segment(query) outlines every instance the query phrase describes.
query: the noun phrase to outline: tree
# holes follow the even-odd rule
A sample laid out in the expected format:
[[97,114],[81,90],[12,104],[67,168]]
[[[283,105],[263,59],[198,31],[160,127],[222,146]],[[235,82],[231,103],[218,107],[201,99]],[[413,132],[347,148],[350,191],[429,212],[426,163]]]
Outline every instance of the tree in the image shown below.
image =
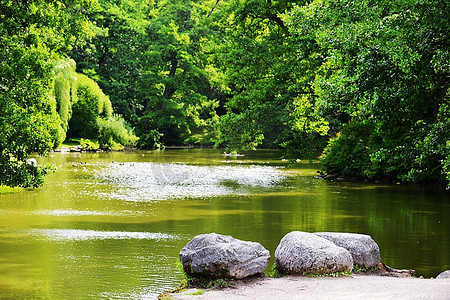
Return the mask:
[[327,1],[315,0],[310,5],[295,7],[289,14],[291,33],[301,40],[312,33],[324,56],[324,61],[316,73],[313,85],[316,97],[312,103],[324,118],[336,125],[333,133],[340,131],[329,143],[322,159],[326,171],[363,176],[370,178],[384,177],[405,181],[444,181],[445,163],[448,159],[448,148],[445,143],[449,138],[447,123],[442,119],[447,113],[449,98],[449,64],[442,61],[449,58],[448,35],[448,19],[446,15],[450,5],[446,2],[434,1],[411,1],[374,3],[370,1]]
[[307,151],[311,155],[317,151],[317,144],[322,143],[328,124],[316,114],[314,106],[309,105],[310,100],[314,95],[312,84],[315,74],[315,68],[322,63],[314,37],[303,37],[303,41],[295,40],[289,31],[283,13],[292,9],[294,2],[303,3],[303,1],[274,1],[252,0],[250,1],[234,1],[225,14],[223,20],[227,35],[221,48],[220,61],[226,82],[230,89],[232,97],[226,104],[227,114],[221,118],[219,128],[220,134],[218,143],[232,150],[252,149],[260,145],[271,148],[282,147],[286,149],[289,157],[296,158]]
[[47,170],[26,161],[30,153],[35,151],[43,155],[61,140],[60,122],[51,88],[56,64],[70,48],[72,44],[81,39],[84,34],[83,29],[88,25],[78,10],[90,6],[90,1],[24,1],[14,2],[1,0],[0,5],[0,154],[0,185],[31,187],[40,185]]
[[87,15],[97,26],[97,36],[82,47],[74,49],[73,56],[77,63],[79,72],[83,72],[99,82],[101,88],[110,96],[114,109],[119,113],[123,114],[126,120],[135,126],[142,146],[152,147],[161,142],[169,144],[198,143],[212,143],[217,119],[215,110],[218,104],[216,90],[211,85],[207,68],[214,69],[208,62],[208,55],[205,50],[212,30],[204,23],[217,1],[208,1],[201,3],[194,1],[170,1],[150,0],[138,2],[127,0],[113,1],[101,0],[99,9]]

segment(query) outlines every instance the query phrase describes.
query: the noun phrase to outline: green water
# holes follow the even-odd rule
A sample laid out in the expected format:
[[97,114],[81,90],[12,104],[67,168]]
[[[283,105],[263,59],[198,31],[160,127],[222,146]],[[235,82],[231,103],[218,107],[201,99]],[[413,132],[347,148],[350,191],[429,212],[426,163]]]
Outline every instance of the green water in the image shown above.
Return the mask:
[[258,241],[273,253],[280,239],[289,231],[338,231],[370,234],[380,246],[382,261],[395,268],[414,268],[420,276],[433,277],[450,266],[450,193],[428,189],[395,185],[383,185],[327,182],[313,178],[319,166],[301,162],[289,170],[277,151],[258,151],[236,158],[223,158],[219,150],[188,150],[184,149],[148,152],[86,154],[56,153],[51,157],[38,159],[38,163],[54,163],[58,169],[50,175],[42,188],[0,195],[0,298],[63,299],[90,298],[153,298],[163,290],[176,287],[180,279],[176,264],[179,250],[195,235],[212,232],[231,235],[244,240]]

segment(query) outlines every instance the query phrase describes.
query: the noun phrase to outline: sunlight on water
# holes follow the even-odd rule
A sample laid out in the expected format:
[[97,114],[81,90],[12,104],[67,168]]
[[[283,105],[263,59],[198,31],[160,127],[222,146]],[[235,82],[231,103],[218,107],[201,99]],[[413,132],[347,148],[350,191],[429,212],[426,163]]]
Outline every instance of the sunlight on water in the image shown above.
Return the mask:
[[162,291],[177,288],[182,278],[178,264],[180,251],[195,235],[212,232],[230,235],[243,240],[259,242],[273,254],[281,238],[289,231],[338,231],[370,234],[379,245],[383,262],[395,268],[412,268],[417,270],[417,274],[431,277],[449,268],[450,226],[450,194],[420,187],[324,181],[313,178],[320,166],[301,162],[290,168],[280,158],[281,152],[261,151],[246,153],[244,157],[224,159],[220,150],[210,149],[188,149],[182,150],[57,154],[50,158],[37,158],[40,164],[54,163],[59,167],[57,171],[48,175],[44,186],[38,189],[22,190],[0,195],[0,298],[11,299],[154,299]]
[[30,213],[35,215],[58,216],[111,216],[122,217],[131,216],[148,215],[148,212],[138,211],[123,210],[119,212],[117,211],[98,211],[92,210],[94,211],[84,210],[62,209],[55,210],[41,210]]
[[269,188],[278,184],[287,178],[287,173],[282,171],[275,167],[267,166],[210,166],[169,163],[149,163],[131,163],[113,164],[109,167],[104,169],[95,177],[102,182],[118,187],[112,192],[105,193],[101,196],[128,201],[144,201],[188,198],[201,198],[233,194],[245,194],[249,188]]
[[164,233],[136,232],[107,231],[84,230],[74,229],[32,229],[28,232],[33,236],[55,241],[65,241],[69,240],[75,241],[90,240],[94,239],[97,240],[112,239],[116,240],[125,239],[152,240],[171,240],[178,239],[178,236]]

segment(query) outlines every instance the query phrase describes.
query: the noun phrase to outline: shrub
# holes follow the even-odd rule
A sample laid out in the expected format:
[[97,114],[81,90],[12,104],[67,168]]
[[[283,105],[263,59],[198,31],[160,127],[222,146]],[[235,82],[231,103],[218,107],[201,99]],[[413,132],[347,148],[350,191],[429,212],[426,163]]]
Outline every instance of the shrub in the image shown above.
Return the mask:
[[90,151],[95,151],[99,149],[100,147],[99,143],[97,142],[92,141],[88,139],[85,139],[81,138],[80,141],[80,145],[82,146],[83,150]]
[[122,146],[131,147],[136,146],[138,139],[134,134],[132,129],[120,115],[116,114],[113,114],[107,119],[98,118],[97,121],[98,131],[99,131],[98,135],[100,146],[104,149],[117,150],[121,150],[125,147]]
[[96,82],[85,75],[81,74],[77,74],[77,97],[76,102],[72,103],[72,117],[69,123],[69,135],[90,138],[96,138],[99,130],[98,118],[109,119],[112,114],[112,106],[108,96],[105,95]]
[[325,149],[320,159],[321,162],[325,171],[329,173],[334,173],[339,172],[345,175],[355,175],[366,174],[369,168],[371,163],[370,159],[368,134],[370,131],[370,126],[362,122],[353,121],[344,125],[341,132],[331,139]]

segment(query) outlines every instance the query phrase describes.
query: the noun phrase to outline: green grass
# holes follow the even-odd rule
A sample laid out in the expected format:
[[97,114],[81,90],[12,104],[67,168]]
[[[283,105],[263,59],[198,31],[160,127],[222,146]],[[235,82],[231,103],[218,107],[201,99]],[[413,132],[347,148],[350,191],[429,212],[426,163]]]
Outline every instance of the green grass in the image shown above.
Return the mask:
[[379,266],[367,267],[362,267],[356,264],[352,266],[354,267],[353,268],[352,273],[362,273],[371,274],[371,273],[376,271],[379,270]]
[[23,190],[23,188],[17,187],[0,186],[0,194],[9,194],[19,192],[22,190]]
[[68,138],[70,139],[66,139],[60,146],[61,147],[66,147],[70,148],[74,146],[80,145],[80,142],[81,138]]
[[204,293],[204,290],[203,289],[199,289],[198,291],[191,293],[186,294],[188,295],[200,295]]
[[266,276],[274,278],[279,278],[285,276],[285,274],[278,269],[275,263],[271,266],[271,267],[269,271],[266,271]]
[[347,272],[343,271],[341,272],[323,273],[308,273],[304,272],[303,275],[309,277],[350,277],[352,276],[352,272]]

